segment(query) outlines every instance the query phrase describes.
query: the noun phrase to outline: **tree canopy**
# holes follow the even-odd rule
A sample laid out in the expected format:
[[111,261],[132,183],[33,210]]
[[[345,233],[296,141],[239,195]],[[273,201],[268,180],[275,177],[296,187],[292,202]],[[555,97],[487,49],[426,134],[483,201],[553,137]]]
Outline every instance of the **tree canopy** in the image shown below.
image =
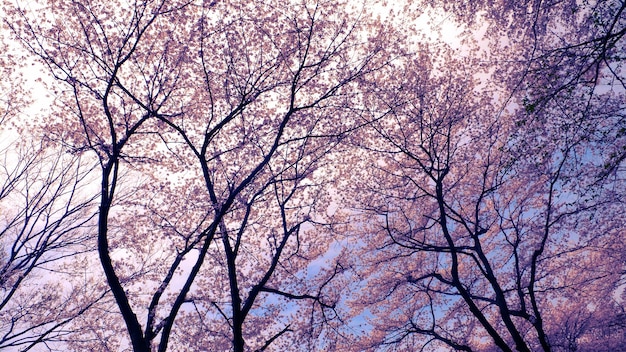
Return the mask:
[[625,176],[626,142],[625,2],[616,0],[581,1],[429,1],[400,3],[341,1],[90,1],[4,0],[0,91],[0,156],[0,349],[20,351],[280,351],[612,351],[626,344],[625,264],[626,260]]

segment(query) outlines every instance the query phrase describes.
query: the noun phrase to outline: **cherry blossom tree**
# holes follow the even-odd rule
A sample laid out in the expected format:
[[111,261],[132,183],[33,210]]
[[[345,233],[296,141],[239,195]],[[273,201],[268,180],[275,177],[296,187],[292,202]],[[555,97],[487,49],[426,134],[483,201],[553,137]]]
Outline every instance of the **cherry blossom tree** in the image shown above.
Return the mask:
[[[448,10],[468,18],[456,19],[470,30],[459,48],[439,49],[437,58],[428,58],[428,48],[411,60],[397,62],[403,80],[390,83],[366,82],[374,98],[368,103],[371,123],[354,142],[369,156],[356,168],[364,171],[353,179],[345,197],[365,189],[352,202],[355,243],[350,251],[360,253],[346,260],[354,278],[361,278],[355,297],[349,298],[354,322],[369,320],[357,336],[370,335],[357,349],[447,348],[457,350],[572,350],[584,346],[606,351],[624,342],[621,328],[600,332],[599,326],[619,326],[623,318],[623,220],[613,216],[623,208],[623,177],[614,147],[621,145],[624,106],[623,73],[619,62],[622,49],[623,7],[607,2],[571,15],[564,3],[531,11],[533,22],[510,15],[527,7],[505,2],[491,11],[492,2],[472,10],[452,8]],[[566,13],[555,21],[553,11]],[[595,25],[585,29],[595,15]],[[535,45],[525,45],[530,36]]]
[[[356,188],[363,190],[353,205],[357,209],[354,232],[357,243],[351,251],[359,253],[346,261],[364,281],[356,296],[351,298],[353,313],[357,318],[365,311],[375,316],[369,328],[372,332],[367,346],[442,346],[462,350],[478,350],[495,345],[501,350],[549,350],[563,344],[557,332],[563,319],[574,319],[581,314],[593,315],[599,327],[623,316],[621,299],[618,295],[623,271],[623,222],[612,215],[623,207],[618,182],[598,183],[596,177],[603,168],[584,156],[589,146],[575,134],[563,136],[562,131],[532,130],[522,136],[515,124],[507,125],[489,116],[492,105],[469,89],[473,85],[466,80],[422,76],[414,80],[420,85],[388,93],[378,92],[385,106],[393,105],[386,117],[371,124],[371,132],[383,139],[365,138],[363,148],[371,153],[366,164],[359,165],[365,172],[353,181]],[[526,146],[541,146],[543,138],[553,138],[558,132],[563,138],[535,150]],[[577,337],[581,342],[596,334],[588,328]],[[611,312],[596,313],[601,306]],[[576,304],[582,311],[569,308]]]
[[[107,324],[120,324],[120,315],[128,333],[128,343],[136,351],[179,349],[267,349],[271,344],[280,346],[283,335],[294,335],[291,341],[313,337],[316,320],[334,319],[334,297],[325,295],[324,288],[335,273],[334,268],[318,268],[313,274],[306,270],[310,262],[323,254],[333,241],[326,229],[327,174],[320,170],[328,155],[358,121],[350,117],[357,98],[354,81],[377,69],[378,42],[367,38],[376,34],[368,18],[362,18],[362,8],[340,3],[226,3],[153,1],[109,4],[85,2],[29,4],[30,8],[14,5],[8,25],[27,48],[41,59],[55,79],[57,119],[46,121],[44,127],[50,139],[65,144],[73,154],[96,156],[101,174],[97,240],[99,260],[120,314],[105,314]],[[126,342],[107,338],[77,348],[122,348]],[[84,330],[99,329],[94,322]],[[309,318],[302,318],[305,307],[310,313]]]
[[[21,129],[19,120],[24,118],[31,102],[28,94],[24,90],[25,78],[11,69],[17,66],[15,53],[3,39],[2,76],[2,88],[0,130],[3,141],[0,151],[0,319],[0,349],[16,348],[27,350],[38,344],[51,342],[67,333],[69,322],[82,314],[102,297],[95,291],[85,297],[87,288],[74,281],[62,271],[64,266],[85,254],[93,251],[94,199],[88,190],[94,165],[78,156],[69,154],[64,148],[48,143],[30,131]],[[51,272],[59,277],[59,281],[46,279]]]

